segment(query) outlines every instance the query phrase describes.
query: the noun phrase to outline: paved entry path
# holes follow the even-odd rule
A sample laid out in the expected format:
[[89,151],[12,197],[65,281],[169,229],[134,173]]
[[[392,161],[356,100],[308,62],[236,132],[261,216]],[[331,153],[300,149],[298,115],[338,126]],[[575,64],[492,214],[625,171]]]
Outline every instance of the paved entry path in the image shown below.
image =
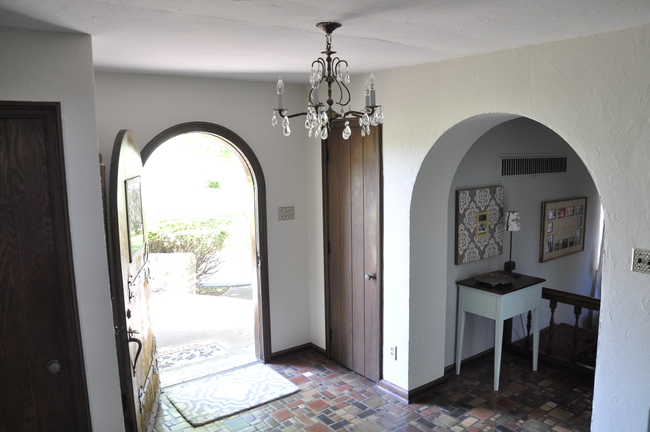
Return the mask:
[[252,300],[222,296],[212,296],[188,294],[153,293],[151,302],[152,319],[156,335],[161,380],[164,387],[255,361],[254,339],[253,306]]

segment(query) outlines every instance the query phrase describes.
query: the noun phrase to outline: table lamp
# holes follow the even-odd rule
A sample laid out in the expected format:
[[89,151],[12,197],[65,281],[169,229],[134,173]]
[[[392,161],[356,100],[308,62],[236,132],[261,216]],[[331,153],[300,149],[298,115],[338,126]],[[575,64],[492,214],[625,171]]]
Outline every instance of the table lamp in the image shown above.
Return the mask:
[[519,275],[513,272],[516,266],[515,262],[512,259],[512,231],[519,231],[521,227],[520,222],[520,218],[519,211],[507,211],[505,217],[505,230],[510,232],[510,250],[509,261],[505,262],[504,267],[504,271],[508,273],[511,277],[518,277]]

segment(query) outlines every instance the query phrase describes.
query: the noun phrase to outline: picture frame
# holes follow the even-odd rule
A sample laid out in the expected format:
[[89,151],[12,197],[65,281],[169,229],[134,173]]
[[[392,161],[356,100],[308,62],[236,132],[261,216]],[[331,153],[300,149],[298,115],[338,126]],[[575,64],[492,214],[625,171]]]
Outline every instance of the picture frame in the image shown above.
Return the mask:
[[541,214],[540,245],[540,253],[539,262],[544,262],[579,252],[584,251],[584,234],[586,222],[587,196],[568,199],[542,202]]
[[129,262],[133,263],[136,257],[144,251],[146,242],[145,236],[144,221],[142,206],[141,177],[139,176],[125,180],[125,192],[127,219]]
[[503,251],[503,226],[504,189],[502,185],[481,188],[456,190],[455,251],[455,264],[459,265],[477,261],[495,256],[501,255]]

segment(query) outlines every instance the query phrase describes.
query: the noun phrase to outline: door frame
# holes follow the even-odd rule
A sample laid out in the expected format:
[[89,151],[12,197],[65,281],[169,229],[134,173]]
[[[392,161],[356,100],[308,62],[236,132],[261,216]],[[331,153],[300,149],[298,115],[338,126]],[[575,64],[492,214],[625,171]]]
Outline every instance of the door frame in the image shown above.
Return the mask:
[[[321,140],[322,184],[323,230],[324,279],[325,311],[326,347],[325,351],[327,358],[331,359],[332,320],[330,266],[330,247],[329,238],[330,234],[329,213],[329,172],[328,168],[329,156],[328,140]],[[383,134],[382,125],[373,128],[372,133],[378,134],[379,180],[379,209],[378,213],[379,223],[379,235],[377,247],[378,258],[377,263],[377,280],[379,293],[378,298],[379,321],[381,326],[379,336],[379,348],[377,361],[379,370],[378,384],[383,379],[383,297],[383,243],[384,235],[383,222],[384,218],[383,197]],[[345,123],[339,120],[333,122],[331,133],[341,133]],[[360,128],[352,124],[353,133]]]
[[267,229],[266,187],[262,167],[252,149],[241,137],[231,130],[217,124],[205,122],[196,121],[178,124],[167,129],[155,136],[141,151],[143,165],[159,146],[175,136],[186,133],[203,133],[215,135],[229,143],[242,162],[246,164],[252,177],[255,196],[255,205],[257,256],[257,295],[258,303],[255,309],[255,351],[259,359],[266,363],[271,359],[270,303],[269,296],[268,246]]

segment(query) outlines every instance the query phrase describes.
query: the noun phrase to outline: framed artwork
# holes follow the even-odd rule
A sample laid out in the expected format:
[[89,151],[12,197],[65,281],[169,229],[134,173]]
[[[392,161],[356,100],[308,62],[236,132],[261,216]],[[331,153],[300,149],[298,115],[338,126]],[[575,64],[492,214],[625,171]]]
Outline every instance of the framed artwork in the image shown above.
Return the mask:
[[586,221],[586,213],[587,197],[579,197],[575,198],[555,201],[547,201],[542,203],[542,219],[540,243],[540,262],[544,262],[584,250],[584,232]]
[[494,186],[485,188],[456,190],[455,256],[455,264],[458,265],[477,261],[495,256],[501,255],[503,250],[503,223],[504,190],[503,186]]
[[129,245],[129,254],[130,262],[132,263],[137,254],[141,253],[145,246],[144,227],[144,221],[142,209],[141,178],[142,177],[138,176],[133,178],[125,180],[127,220],[127,224]]

